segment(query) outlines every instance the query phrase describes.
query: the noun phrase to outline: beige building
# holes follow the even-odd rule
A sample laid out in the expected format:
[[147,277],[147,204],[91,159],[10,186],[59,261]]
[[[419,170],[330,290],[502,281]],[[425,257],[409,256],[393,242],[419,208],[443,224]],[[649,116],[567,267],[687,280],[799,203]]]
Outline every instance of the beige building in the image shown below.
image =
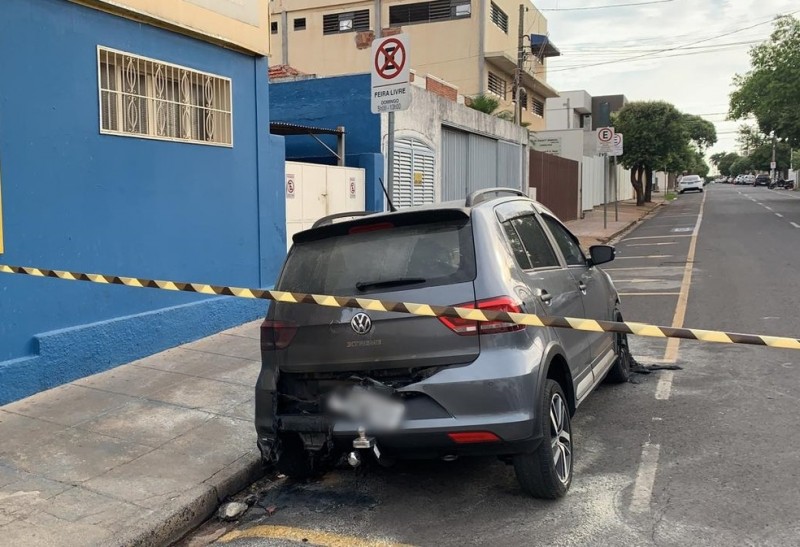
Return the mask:
[[435,0],[423,2],[403,0],[271,0],[271,64],[289,65],[305,73],[323,76],[365,72],[370,70],[370,45],[377,28],[382,28],[385,35],[402,31],[409,36],[411,68],[421,75],[430,74],[456,86],[459,93],[469,97],[482,93],[495,94],[501,101],[500,110],[514,111],[514,81],[517,53],[520,2],[527,6],[524,20],[526,61],[522,79],[521,98],[524,122],[528,122],[532,131],[544,129],[545,100],[558,94],[546,82],[546,58],[559,53],[547,40],[547,21],[529,0]]

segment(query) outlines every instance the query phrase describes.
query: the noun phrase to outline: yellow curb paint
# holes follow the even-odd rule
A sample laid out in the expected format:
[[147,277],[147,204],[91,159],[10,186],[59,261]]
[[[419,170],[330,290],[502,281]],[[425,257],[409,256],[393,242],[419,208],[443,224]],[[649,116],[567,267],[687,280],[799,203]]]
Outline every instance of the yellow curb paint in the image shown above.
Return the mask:
[[239,539],[268,539],[290,541],[306,544],[328,547],[411,547],[405,544],[383,539],[369,539],[323,531],[276,525],[260,525],[240,530],[236,530],[229,532],[218,539],[217,543],[227,543]]

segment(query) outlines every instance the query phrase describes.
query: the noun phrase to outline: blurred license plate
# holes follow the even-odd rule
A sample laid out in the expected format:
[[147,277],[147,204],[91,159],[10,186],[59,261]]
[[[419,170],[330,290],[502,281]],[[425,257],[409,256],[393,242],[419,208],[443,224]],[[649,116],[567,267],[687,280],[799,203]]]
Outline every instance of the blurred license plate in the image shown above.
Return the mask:
[[405,408],[403,403],[380,392],[357,386],[347,391],[332,394],[328,401],[328,407],[334,412],[370,430],[387,430],[396,429],[402,421]]

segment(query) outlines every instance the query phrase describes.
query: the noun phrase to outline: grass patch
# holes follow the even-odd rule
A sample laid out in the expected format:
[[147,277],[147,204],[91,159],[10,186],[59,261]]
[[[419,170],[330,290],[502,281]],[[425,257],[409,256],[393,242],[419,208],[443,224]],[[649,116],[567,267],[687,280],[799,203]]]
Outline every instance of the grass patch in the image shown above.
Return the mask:
[[677,198],[677,194],[673,192],[669,191],[667,193],[666,191],[665,198],[668,202],[669,201],[675,200]]

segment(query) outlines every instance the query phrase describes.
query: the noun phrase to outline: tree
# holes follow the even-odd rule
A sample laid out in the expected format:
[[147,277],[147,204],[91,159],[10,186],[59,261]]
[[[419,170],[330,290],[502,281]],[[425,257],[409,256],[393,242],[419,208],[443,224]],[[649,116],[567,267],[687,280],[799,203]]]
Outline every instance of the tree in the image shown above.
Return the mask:
[[731,176],[735,176],[743,174],[749,174],[753,169],[752,162],[750,158],[746,156],[740,157],[734,161],[730,168],[730,172]]
[[776,19],[770,40],[754,47],[750,50],[751,70],[743,75],[736,74],[733,82],[736,89],[730,96],[729,115],[731,119],[743,119],[751,116],[755,118],[762,134],[769,135],[775,134],[778,139],[784,140],[795,146],[800,144],[800,99],[800,20],[790,16],[784,16]]
[[631,170],[631,183],[635,191],[638,205],[642,205],[651,199],[653,171],[667,167],[671,171],[702,171],[704,165],[706,174],[709,168],[704,162],[702,151],[716,141],[716,134],[713,124],[696,116],[683,114],[671,104],[661,101],[638,101],[629,103],[614,116],[613,123],[616,132],[623,133],[625,138],[625,152],[621,159],[623,166]]
[[728,153],[720,152],[722,153],[713,154],[710,158],[712,162],[722,175],[727,176],[732,176],[735,174],[731,172],[731,166],[741,157],[735,153]]

